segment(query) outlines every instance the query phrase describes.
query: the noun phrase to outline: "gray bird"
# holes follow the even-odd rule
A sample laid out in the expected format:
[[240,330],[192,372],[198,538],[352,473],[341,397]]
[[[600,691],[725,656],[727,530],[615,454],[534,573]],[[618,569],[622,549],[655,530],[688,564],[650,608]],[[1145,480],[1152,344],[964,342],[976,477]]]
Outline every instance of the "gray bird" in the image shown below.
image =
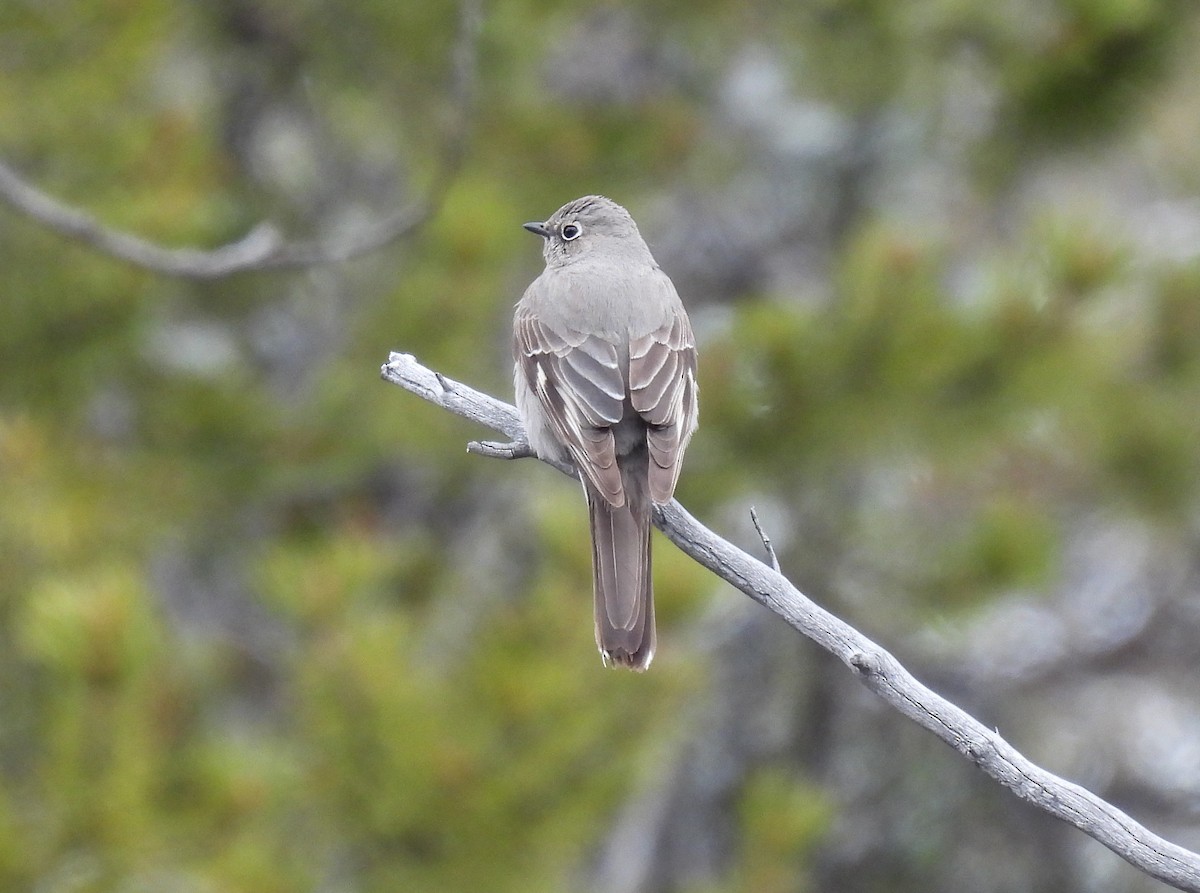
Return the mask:
[[517,405],[532,448],[539,456],[571,461],[579,471],[588,504],[592,543],[596,640],[605,663],[645,671],[653,656],[656,643],[651,574],[650,537],[652,505],[670,502],[688,443],[697,425],[696,349],[691,325],[673,283],[658,266],[627,210],[602,196],[584,196],[565,205],[544,222],[525,223],[524,228],[542,237],[546,267],[517,303],[513,330]]

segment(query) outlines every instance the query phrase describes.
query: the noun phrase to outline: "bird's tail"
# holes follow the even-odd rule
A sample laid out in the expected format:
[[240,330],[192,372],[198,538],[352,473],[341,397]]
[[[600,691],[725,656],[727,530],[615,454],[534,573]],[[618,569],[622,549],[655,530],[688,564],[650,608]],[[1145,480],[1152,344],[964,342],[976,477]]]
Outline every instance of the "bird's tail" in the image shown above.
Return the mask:
[[651,511],[648,500],[644,505],[627,504],[615,508],[590,486],[586,485],[593,552],[595,623],[596,641],[606,665],[617,665],[640,671],[648,669],[654,653],[656,640],[653,604],[650,539]]

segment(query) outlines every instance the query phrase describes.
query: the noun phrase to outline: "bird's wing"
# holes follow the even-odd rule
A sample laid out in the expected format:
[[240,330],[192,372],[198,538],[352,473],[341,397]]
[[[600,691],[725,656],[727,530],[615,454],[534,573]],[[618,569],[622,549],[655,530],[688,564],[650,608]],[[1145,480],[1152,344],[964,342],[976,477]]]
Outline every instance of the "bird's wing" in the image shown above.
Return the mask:
[[614,436],[609,427],[619,424],[623,415],[625,383],[621,372],[617,347],[601,338],[576,331],[559,324],[551,326],[540,319],[528,307],[518,306],[514,327],[514,353],[529,386],[536,395],[550,425],[585,477],[611,506],[620,507],[625,501],[621,473],[616,460]]
[[649,480],[651,496],[655,503],[663,504],[670,501],[679,475],[684,452],[698,421],[695,339],[687,317],[676,298],[673,312],[663,324],[648,334],[631,340],[630,349],[629,385],[632,406],[648,424]]

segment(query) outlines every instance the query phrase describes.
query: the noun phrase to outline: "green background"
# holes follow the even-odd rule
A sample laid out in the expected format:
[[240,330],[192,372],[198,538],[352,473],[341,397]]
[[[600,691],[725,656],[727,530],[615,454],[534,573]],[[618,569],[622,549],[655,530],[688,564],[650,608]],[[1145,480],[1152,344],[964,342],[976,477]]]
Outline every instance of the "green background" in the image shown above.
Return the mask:
[[540,268],[539,244],[519,227],[579,195],[601,191],[627,206],[689,306],[700,343],[701,422],[676,495],[707,525],[753,551],[747,508],[757,504],[790,577],[1039,762],[1092,788],[1183,845],[1200,846],[1197,670],[1200,460],[1200,21],[1193,3],[1146,0],[816,0],[812,2],[484,3],[469,41],[456,4],[317,0],[4,0],[0,5],[0,159],[59,200],[167,247],[217,247],[267,220],[294,239],[343,240],[398,207],[435,195],[434,214],[411,235],[351,262],[194,281],[138,268],[68,239],[0,204],[0,889],[19,891],[462,891],[1159,890],[1081,834],[1034,814],[930,737],[889,715],[835,662],[655,538],[660,655],[646,676],[602,670],[593,645],[584,509],[577,488],[547,468],[468,457],[465,441],[490,435],[377,379],[389,349],[508,400],[510,307]]

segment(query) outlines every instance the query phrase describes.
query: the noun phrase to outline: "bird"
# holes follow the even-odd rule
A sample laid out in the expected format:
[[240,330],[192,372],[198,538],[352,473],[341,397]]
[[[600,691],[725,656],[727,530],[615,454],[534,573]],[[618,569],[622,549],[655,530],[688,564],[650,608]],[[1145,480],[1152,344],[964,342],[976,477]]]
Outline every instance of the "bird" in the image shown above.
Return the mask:
[[698,423],[697,351],[691,323],[673,282],[659,267],[627,209],[604,196],[588,195],[566,203],[543,222],[524,223],[525,229],[541,237],[545,267],[516,304],[513,329],[514,380],[517,406],[532,452],[546,459],[572,463],[579,473],[588,508],[591,539],[596,642],[605,665],[644,671],[649,667],[656,648],[650,540],[653,506],[671,502],[688,445]]

